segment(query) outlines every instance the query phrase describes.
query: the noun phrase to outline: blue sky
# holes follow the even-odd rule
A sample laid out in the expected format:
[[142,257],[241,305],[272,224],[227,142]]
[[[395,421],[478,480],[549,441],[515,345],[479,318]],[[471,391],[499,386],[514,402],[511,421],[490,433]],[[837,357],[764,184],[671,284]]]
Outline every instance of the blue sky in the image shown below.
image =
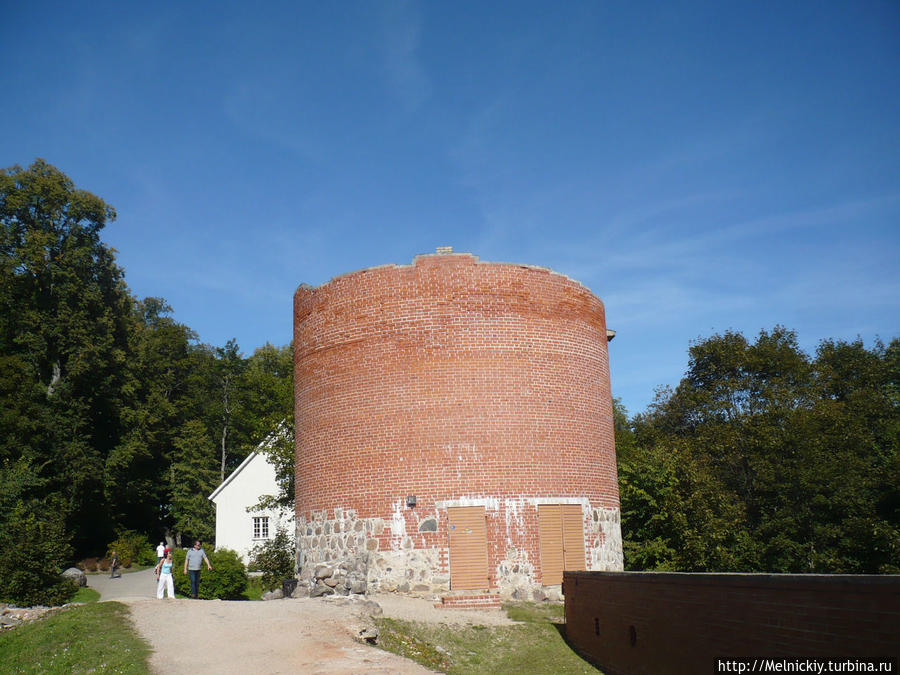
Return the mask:
[[779,323],[798,331],[802,346],[811,351],[822,338],[890,338],[900,335],[900,6],[897,2],[589,3],[366,2],[337,3],[6,3],[0,25],[4,103],[0,108],[0,166],[25,165],[42,156],[117,208],[118,220],[103,231],[137,296],[163,296],[204,342],[220,345],[234,336],[246,354],[267,341],[285,345],[291,338],[291,300],[295,287],[373,265],[408,262],[445,244],[488,260],[543,265],[576,278],[603,299],[617,337],[611,346],[612,388],[632,413],[644,409],[658,385],[675,384],[685,370],[689,341],[731,328],[752,336]]

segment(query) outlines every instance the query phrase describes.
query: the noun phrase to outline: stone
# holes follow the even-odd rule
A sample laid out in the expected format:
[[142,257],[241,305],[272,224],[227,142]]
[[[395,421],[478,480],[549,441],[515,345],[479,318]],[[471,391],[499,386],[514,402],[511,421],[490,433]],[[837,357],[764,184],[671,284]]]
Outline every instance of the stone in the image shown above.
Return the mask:
[[70,579],[80,587],[87,587],[87,579],[85,573],[81,570],[75,567],[71,567],[62,572],[63,577]]
[[318,583],[311,591],[309,597],[313,598],[325,596],[334,594],[334,589],[329,587],[322,583]]
[[324,584],[329,587],[333,588],[337,586],[339,582],[338,578],[333,576],[323,579]]
[[284,597],[282,589],[276,589],[266,593],[262,597],[263,600],[272,600],[281,599]]
[[379,635],[378,629],[373,625],[366,625],[358,631],[359,639],[370,644],[375,644]]
[[547,596],[542,589],[534,589],[532,593],[532,597],[533,601],[538,602],[543,602],[547,600]]
[[427,584],[417,584],[411,588],[413,592],[431,592],[431,586]]
[[383,616],[383,610],[379,603],[372,600],[367,600],[361,604],[361,608],[367,613],[371,616],[375,617],[379,617]]
[[377,539],[369,539],[366,543],[366,550],[370,551],[374,551],[378,550],[378,543]]
[[421,522],[418,528],[419,532],[437,532],[437,520],[434,518],[427,518]]
[[298,584],[291,595],[292,598],[308,598],[310,595],[310,590],[308,586]]
[[330,566],[326,565],[317,565],[315,569],[315,579],[323,579],[331,577],[334,573],[334,569]]
[[350,592],[356,594],[366,594],[367,584],[365,580],[355,579],[350,582],[349,589]]
[[23,622],[20,618],[10,615],[4,615],[0,617],[0,630],[5,630],[14,628],[22,624]]

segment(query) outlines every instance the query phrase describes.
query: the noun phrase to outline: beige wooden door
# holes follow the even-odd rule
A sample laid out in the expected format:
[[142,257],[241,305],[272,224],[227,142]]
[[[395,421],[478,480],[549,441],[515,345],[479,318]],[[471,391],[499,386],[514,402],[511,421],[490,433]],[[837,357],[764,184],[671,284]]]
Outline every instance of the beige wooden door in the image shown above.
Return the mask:
[[450,590],[475,589],[487,589],[490,585],[488,570],[485,510],[482,505],[472,507],[448,507],[450,563]]
[[581,505],[575,504],[538,505],[538,516],[542,577],[542,585],[562,584],[562,570],[585,570],[584,528]]

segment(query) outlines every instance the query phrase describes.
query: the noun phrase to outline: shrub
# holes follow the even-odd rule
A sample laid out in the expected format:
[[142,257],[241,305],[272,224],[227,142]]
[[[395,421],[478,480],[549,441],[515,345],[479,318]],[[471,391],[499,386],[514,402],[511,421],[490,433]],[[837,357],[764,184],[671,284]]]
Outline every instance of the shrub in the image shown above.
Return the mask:
[[[244,593],[247,586],[247,579],[245,566],[238,555],[233,551],[226,549],[222,549],[206,553],[214,570],[209,571],[204,564],[202,570],[199,598],[206,599],[240,600],[245,599]],[[186,551],[180,549],[173,551],[174,564],[173,575],[177,594],[190,597],[190,576],[183,573],[186,555]]]
[[0,601],[24,606],[43,605],[53,606],[64,604],[75,594],[77,587],[73,582],[61,576],[70,552],[62,518],[49,509],[39,515],[36,509],[26,508],[21,502],[9,511],[9,523],[15,523],[15,527],[0,527]]
[[102,572],[106,572],[110,570],[111,562],[109,558],[103,558],[98,560],[97,565],[97,571]]
[[263,572],[261,579],[262,586],[267,590],[271,590],[281,587],[282,579],[294,577],[295,573],[294,561],[295,557],[295,543],[293,538],[289,536],[286,530],[279,528],[274,538],[254,547],[251,553],[251,568]]
[[121,566],[128,568],[133,564],[146,565],[154,565],[156,561],[155,551],[146,536],[132,530],[125,530],[120,533],[115,541],[109,544],[107,555],[111,556],[112,552],[116,551]]
[[98,559],[95,557],[89,557],[91,558],[86,558],[77,564],[79,568],[86,572],[96,572],[98,567]]

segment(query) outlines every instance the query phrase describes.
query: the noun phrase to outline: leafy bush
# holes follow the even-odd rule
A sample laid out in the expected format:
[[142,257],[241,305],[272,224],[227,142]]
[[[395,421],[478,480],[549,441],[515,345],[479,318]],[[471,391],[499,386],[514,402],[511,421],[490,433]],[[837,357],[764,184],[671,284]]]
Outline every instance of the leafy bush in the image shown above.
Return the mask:
[[[238,555],[233,551],[226,549],[222,549],[206,553],[214,570],[209,571],[204,563],[202,569],[199,598],[206,599],[240,600],[245,599],[244,593],[247,586],[247,579],[245,566]],[[185,596],[190,597],[190,577],[183,573],[186,555],[186,550],[176,549],[173,553],[174,568],[173,573],[174,581],[177,593]]]
[[62,518],[49,509],[40,514],[20,502],[8,513],[11,527],[0,527],[0,601],[23,606],[45,605],[52,606],[64,604],[75,594],[77,587],[72,581],[61,576],[70,552]]
[[83,560],[76,565],[78,568],[86,572],[96,572],[98,568],[98,558],[94,557],[90,557]]
[[110,570],[111,564],[111,560],[108,558],[103,558],[98,560],[97,565],[97,571],[102,572],[106,572]]
[[144,565],[155,565],[157,559],[154,550],[146,536],[131,530],[125,530],[120,533],[115,541],[109,544],[107,555],[111,556],[113,551],[117,552],[120,566],[128,568],[133,564]]
[[295,543],[293,537],[289,536],[286,530],[279,528],[274,538],[254,547],[251,553],[251,569],[262,571],[261,583],[266,590],[271,590],[281,587],[282,579],[294,577],[295,573],[294,561],[295,557]]

